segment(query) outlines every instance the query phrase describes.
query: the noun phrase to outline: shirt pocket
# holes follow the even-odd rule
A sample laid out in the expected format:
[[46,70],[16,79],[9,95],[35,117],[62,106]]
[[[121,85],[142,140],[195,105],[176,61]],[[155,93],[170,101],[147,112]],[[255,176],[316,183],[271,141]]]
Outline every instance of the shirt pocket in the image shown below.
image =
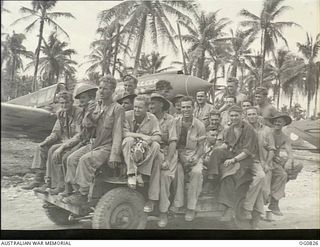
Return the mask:
[[104,119],[104,121],[103,125],[105,129],[109,129],[113,128],[114,122],[114,116],[111,114],[107,114]]

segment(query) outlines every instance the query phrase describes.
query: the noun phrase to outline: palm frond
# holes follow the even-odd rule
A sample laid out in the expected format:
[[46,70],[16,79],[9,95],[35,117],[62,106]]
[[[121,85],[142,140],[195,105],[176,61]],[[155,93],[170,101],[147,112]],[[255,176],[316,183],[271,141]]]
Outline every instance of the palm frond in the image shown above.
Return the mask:
[[51,19],[56,19],[62,17],[69,19],[76,19],[71,13],[67,12],[50,12],[52,13],[47,13],[47,17]]
[[245,9],[243,9],[239,12],[239,16],[240,15],[247,18],[252,20],[255,21],[260,21],[260,17],[259,17]]

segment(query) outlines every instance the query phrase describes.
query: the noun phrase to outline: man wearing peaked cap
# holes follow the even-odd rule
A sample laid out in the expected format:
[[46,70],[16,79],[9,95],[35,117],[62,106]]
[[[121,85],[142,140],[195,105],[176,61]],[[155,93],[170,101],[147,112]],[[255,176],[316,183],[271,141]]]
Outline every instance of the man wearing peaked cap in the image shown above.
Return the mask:
[[53,186],[55,181],[51,180],[51,168],[53,157],[55,152],[63,143],[67,141],[75,135],[78,131],[76,127],[77,123],[78,116],[81,112],[81,109],[73,105],[73,100],[72,93],[65,91],[60,91],[58,95],[58,99],[61,106],[60,110],[56,113],[57,117],[57,120],[54,126],[50,135],[42,142],[41,142],[36,150],[34,158],[32,165],[32,169],[35,169],[36,173],[35,181],[21,188],[29,190],[33,189],[39,192],[43,192],[53,184]]
[[176,111],[176,113],[175,111],[172,115],[176,118],[179,118],[177,117],[181,116],[181,99],[186,95],[180,94],[178,94],[172,98],[171,101],[173,104]]
[[203,90],[199,90],[196,94],[196,101],[194,107],[194,111],[193,113],[195,118],[196,118],[203,122],[206,128],[209,124],[209,115],[210,111],[214,109],[213,105],[208,103],[207,100],[207,96],[205,91]]
[[125,109],[125,111],[133,110],[133,105],[134,99],[137,95],[133,93],[134,94],[129,94],[125,92],[122,93],[118,95],[117,96],[115,100],[117,102]]
[[242,113],[243,109],[242,111],[242,108],[237,105],[235,105],[231,106],[228,110],[229,114],[232,110],[233,111],[237,112]]

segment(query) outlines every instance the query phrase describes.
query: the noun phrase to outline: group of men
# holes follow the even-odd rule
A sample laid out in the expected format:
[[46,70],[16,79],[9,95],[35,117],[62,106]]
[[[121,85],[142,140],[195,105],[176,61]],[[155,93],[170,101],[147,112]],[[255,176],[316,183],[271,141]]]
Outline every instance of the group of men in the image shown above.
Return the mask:
[[[138,80],[132,76],[125,76],[124,81],[124,93],[115,94],[116,80],[109,75],[102,78],[98,88],[90,84],[83,84],[75,89],[74,98],[79,99],[79,107],[73,106],[73,95],[66,91],[60,92],[58,96],[61,107],[57,114],[57,120],[51,134],[41,143],[36,151],[32,167],[37,172],[34,181],[25,187],[41,193],[60,194],[63,202],[78,205],[87,204],[89,189],[97,170],[105,164],[111,170],[126,171],[128,186],[133,189],[145,186],[145,178],[149,176],[148,191],[148,199],[144,207],[144,212],[152,212],[157,205],[160,212],[158,225],[163,228],[168,224],[168,211],[176,213],[185,207],[185,221],[192,221],[195,216],[197,202],[201,193],[216,193],[221,213],[220,221],[229,221],[233,216],[236,199],[236,190],[245,177],[249,177],[249,185],[243,206],[245,219],[251,219],[253,210],[263,214],[265,204],[269,204],[268,208],[275,214],[280,215],[279,200],[285,196],[285,186],[290,172],[292,180],[302,168],[293,164],[290,140],[282,131],[283,127],[291,123],[291,117],[278,112],[267,100],[268,90],[262,87],[255,91],[255,105],[243,94],[238,91],[238,82],[236,78],[228,78],[224,104],[218,108],[207,101],[207,92],[199,90],[194,98],[180,94],[170,97],[171,83],[163,80],[157,82],[155,92],[150,95],[135,95]],[[280,157],[280,151],[283,147],[287,153],[287,158]]]

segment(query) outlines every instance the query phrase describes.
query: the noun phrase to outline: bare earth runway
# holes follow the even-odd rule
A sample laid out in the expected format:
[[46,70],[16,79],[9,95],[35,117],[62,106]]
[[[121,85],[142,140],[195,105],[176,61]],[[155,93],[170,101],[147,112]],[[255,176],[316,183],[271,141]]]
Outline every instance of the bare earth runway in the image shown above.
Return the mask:
[[[66,229],[66,227],[60,227],[51,222],[46,216],[42,207],[42,201],[34,196],[33,191],[25,191],[21,189],[22,178],[18,176],[11,177],[15,174],[21,175],[28,167],[32,158],[32,148],[37,144],[25,139],[16,139],[2,138],[1,163],[2,178],[1,179],[1,225],[3,230],[43,230]],[[285,216],[279,217],[273,216],[274,221],[271,222],[261,221],[259,225],[259,229],[301,229],[320,228],[319,207],[319,173],[320,169],[319,160],[319,155],[301,151],[295,153],[304,166],[303,170],[295,181],[290,181],[287,185],[286,194],[286,198],[280,201],[280,206]],[[221,229],[223,226],[216,221],[210,218],[197,218],[193,223],[186,223],[182,217],[170,220],[167,228],[172,229]],[[91,228],[90,221],[84,221],[67,228]],[[150,221],[146,227],[150,229],[157,228],[156,221]],[[14,167],[14,171],[9,169]]]

